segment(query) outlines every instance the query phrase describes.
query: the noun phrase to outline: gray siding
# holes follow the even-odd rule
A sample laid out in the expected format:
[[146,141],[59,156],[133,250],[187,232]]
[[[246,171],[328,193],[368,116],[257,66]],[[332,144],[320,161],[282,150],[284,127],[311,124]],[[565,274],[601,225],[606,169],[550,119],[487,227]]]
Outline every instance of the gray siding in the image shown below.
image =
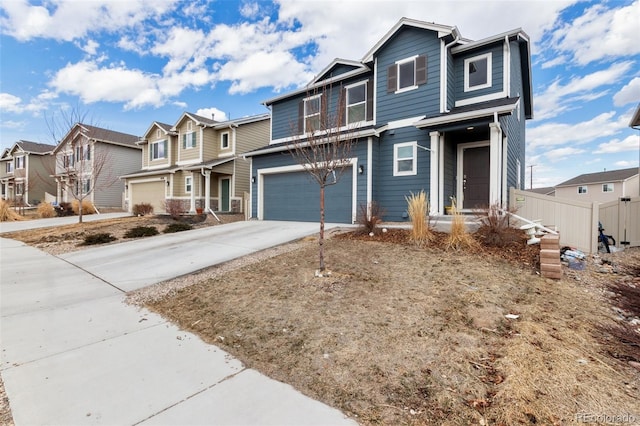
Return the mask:
[[101,143],[95,143],[94,160],[105,162],[104,168],[94,183],[93,203],[98,207],[106,207],[121,208],[122,204],[124,188],[124,180],[119,179],[120,176],[131,173],[139,170],[140,162],[141,150],[139,149]]
[[[456,100],[460,100],[472,98],[500,92],[504,89],[503,76],[504,72],[503,65],[504,61],[503,42],[498,42],[489,48],[487,47],[470,52],[466,52],[455,56],[454,60],[455,78],[455,96]],[[488,53],[492,53],[492,86],[487,88],[475,90],[468,92],[464,92],[464,61],[469,58]]]
[[[506,132],[508,144],[507,153],[508,157],[507,162],[507,188],[516,187],[516,189],[524,189],[525,166],[525,112],[522,106],[515,110],[513,115],[507,116],[501,118],[501,123]],[[517,43],[511,42],[511,84],[510,91],[512,97],[520,96],[521,105],[524,101],[523,96],[522,79],[520,63],[520,51]],[[518,173],[516,160],[520,160],[520,168],[521,184],[522,188],[517,188],[517,175]]]

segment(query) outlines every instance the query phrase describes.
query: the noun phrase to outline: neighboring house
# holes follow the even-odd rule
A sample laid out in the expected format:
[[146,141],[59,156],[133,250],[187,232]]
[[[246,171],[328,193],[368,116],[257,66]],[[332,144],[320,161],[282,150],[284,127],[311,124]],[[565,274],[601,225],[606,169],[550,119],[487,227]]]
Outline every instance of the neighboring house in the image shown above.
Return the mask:
[[167,200],[180,203],[181,211],[194,212],[198,209],[241,213],[244,209],[243,204],[244,194],[250,191],[250,162],[240,156],[245,152],[269,144],[269,113],[220,122],[186,112],[173,126],[155,121],[147,130],[139,144],[142,148],[141,170],[122,176],[126,184],[126,202],[130,212],[135,204],[150,203],[156,213],[164,212]]
[[261,219],[314,221],[319,219],[318,187],[289,154],[287,146],[293,141],[305,141],[307,127],[318,123],[323,115],[343,104],[344,132],[356,135],[357,141],[352,150],[351,166],[336,185],[327,188],[326,221],[353,223],[360,208],[375,200],[386,213],[384,220],[396,221],[408,219],[406,197],[422,190],[429,194],[430,214],[442,214],[453,196],[457,199],[459,207],[466,209],[506,203],[510,186],[522,189],[525,163],[525,120],[532,117],[532,91],[529,36],[518,29],[477,41],[463,38],[456,27],[442,25],[403,18],[359,61],[336,59],[304,88],[266,101],[272,112],[270,146],[247,154],[252,161],[252,216]]
[[543,195],[554,196],[555,196],[555,187],[543,187],[539,188],[531,188],[526,191],[532,192]]
[[603,203],[619,199],[620,197],[631,196],[636,196],[639,192],[640,179],[637,167],[632,168],[579,175],[556,186],[556,196],[567,199],[571,199],[590,202]]
[[119,132],[84,124],[76,123],[54,149],[53,154],[55,158],[55,171],[52,173],[57,184],[56,194],[58,202],[70,202],[76,199],[81,198],[90,202],[97,208],[123,208],[124,183],[118,177],[138,169],[139,165],[141,148],[136,144],[139,140],[138,136]]
[[6,148],[0,158],[0,191],[2,198],[20,205],[34,206],[45,200],[45,193],[55,194],[56,186],[50,175],[54,161],[51,155],[56,146],[21,140],[15,143],[11,148]]

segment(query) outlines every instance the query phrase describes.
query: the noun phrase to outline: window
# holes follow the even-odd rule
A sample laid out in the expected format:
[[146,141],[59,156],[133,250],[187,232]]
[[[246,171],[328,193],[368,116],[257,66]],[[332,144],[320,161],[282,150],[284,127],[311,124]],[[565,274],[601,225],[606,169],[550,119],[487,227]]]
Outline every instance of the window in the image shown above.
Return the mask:
[[187,131],[190,131],[188,132],[192,131],[192,127],[193,123],[192,121],[188,121],[187,124]]
[[90,185],[90,179],[82,179],[81,184],[80,190],[82,194],[87,194],[89,193],[91,188]]
[[24,169],[25,167],[25,156],[15,157],[15,169]]
[[166,158],[167,144],[167,140],[151,143],[149,147],[150,153],[150,159],[153,160],[162,159]]
[[399,61],[387,68],[387,92],[399,92],[414,89],[427,82],[427,67],[426,56],[416,56]]
[[192,133],[187,133],[182,135],[183,137],[183,149],[187,149],[194,148],[196,145],[196,133],[194,132],[190,132]]
[[79,160],[90,160],[91,158],[91,147],[89,146],[83,146],[81,145],[76,147],[75,152],[75,158]]
[[394,165],[393,176],[417,175],[416,167],[417,151],[417,146],[416,142],[411,142],[407,143],[394,144]]
[[578,194],[586,194],[587,192],[587,186],[578,186]]
[[14,169],[14,165],[13,162],[9,161],[6,164],[6,173],[13,173]]
[[602,185],[602,192],[613,192],[614,190],[614,184],[612,183],[606,183]]
[[66,168],[72,167],[74,164],[74,157],[73,153],[68,153],[70,154],[65,154],[63,157],[63,167]]
[[465,92],[484,88],[491,87],[492,83],[491,73],[492,65],[491,57],[492,58],[491,52],[486,54],[477,56],[470,58],[464,60],[464,88]]
[[520,190],[521,188],[522,190],[521,184],[522,186],[522,178],[521,180],[522,174],[521,163],[519,159],[516,159],[516,167],[517,171],[516,184],[516,188]]
[[304,132],[313,132],[320,129],[320,117],[321,95],[318,95],[311,97],[304,100]]
[[221,134],[221,149],[228,149],[229,147],[229,133],[227,132]]
[[347,110],[346,124],[350,124],[365,121],[366,117],[366,95],[367,83],[357,83],[359,84],[347,87],[346,92],[346,112]]
[[23,195],[24,193],[24,183],[16,183],[15,188],[15,194],[18,195]]
[[191,176],[187,176],[186,178],[185,176],[185,192],[187,193],[191,193],[192,189],[192,178]]

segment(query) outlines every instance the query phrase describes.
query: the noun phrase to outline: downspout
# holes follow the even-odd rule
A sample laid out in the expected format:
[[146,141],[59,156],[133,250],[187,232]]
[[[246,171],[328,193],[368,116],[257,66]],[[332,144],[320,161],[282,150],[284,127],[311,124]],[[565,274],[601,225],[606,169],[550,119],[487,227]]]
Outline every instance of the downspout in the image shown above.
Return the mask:
[[446,113],[451,111],[447,108],[448,78],[448,72],[447,57],[448,57],[446,53],[451,46],[459,41],[459,35],[457,31],[454,31],[455,35],[453,41],[447,44],[445,44],[443,49],[441,49],[441,61],[444,66],[440,68],[443,70],[443,75],[441,79],[443,83],[441,86],[441,103],[440,108],[441,112]]

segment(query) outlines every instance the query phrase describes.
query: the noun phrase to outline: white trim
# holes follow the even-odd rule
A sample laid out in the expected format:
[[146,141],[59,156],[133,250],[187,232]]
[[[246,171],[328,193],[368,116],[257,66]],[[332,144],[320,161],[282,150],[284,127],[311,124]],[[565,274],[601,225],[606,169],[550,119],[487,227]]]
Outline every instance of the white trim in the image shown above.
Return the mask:
[[[232,188],[232,180],[231,176],[227,175],[228,176],[218,178],[218,211],[226,212],[230,212],[231,210]],[[223,181],[228,179],[229,183],[229,202],[228,209],[226,210],[222,210],[222,181]]]
[[426,119],[421,119],[417,122],[413,123],[418,128],[426,127],[450,123],[484,117],[498,113],[502,114],[505,113],[512,113],[516,106],[516,103],[509,105],[505,105],[462,113],[445,115]]
[[366,172],[367,174],[366,179],[367,191],[366,189],[367,209],[370,205],[373,200],[372,195],[372,188],[373,190],[372,184],[373,176],[372,178],[373,167],[372,163],[373,149],[373,138],[368,136],[367,143],[367,167]]
[[487,141],[482,141],[466,143],[462,143],[457,145],[457,154],[456,177],[456,195],[455,195],[458,207],[459,208],[464,205],[463,176],[464,174],[463,167],[463,160],[464,150],[472,148],[476,148],[488,146],[490,147],[490,140],[485,140]]
[[[303,99],[303,134],[310,133],[307,129],[307,117],[313,117],[318,116],[318,121],[321,122],[322,116],[322,93],[320,93],[315,95],[309,96]],[[318,112],[311,114],[307,114],[307,101],[311,101],[317,99],[318,99]],[[321,129],[316,129],[314,133],[318,131]]]
[[387,130],[390,130],[414,126],[416,122],[421,120],[425,118],[425,116],[416,116],[418,117],[413,117],[399,120],[391,121],[390,120],[387,124]]
[[[289,137],[272,140],[269,145],[279,145],[269,150],[260,149],[259,155],[273,152],[286,151],[288,150],[287,146],[280,145],[279,144],[290,142],[300,143],[303,147],[306,143],[306,136],[289,136]],[[352,131],[346,136],[350,136],[353,139],[361,138],[373,135],[378,136],[379,134],[376,129],[366,129],[362,130]],[[324,132],[318,132],[314,133],[314,136],[321,136],[330,132],[326,131]],[[243,153],[243,156],[249,157],[255,155],[251,152]],[[373,125],[373,121],[363,123],[364,126]],[[349,130],[349,127],[345,127],[338,129],[338,131]]]
[[429,198],[429,214],[432,215],[439,213],[439,195],[441,191],[439,191],[440,182],[439,177],[441,171],[439,162],[440,156],[440,145],[441,134],[437,131],[429,132],[430,140],[430,175]]
[[459,100],[455,102],[455,107],[465,106],[474,104],[488,101],[493,100],[505,98],[507,95],[504,90],[499,92],[476,97]]
[[201,163],[200,159],[193,159],[191,160],[179,161],[175,164],[178,166],[184,166],[188,165],[197,164]]
[[377,119],[377,88],[378,68],[378,64],[377,57],[376,57],[374,62],[373,77],[373,100],[372,104],[373,112],[372,119],[373,117],[373,124],[375,124]]
[[[615,192],[615,187],[613,182],[605,182],[607,183],[602,183],[601,189],[602,193],[606,193]],[[605,185],[608,186],[610,185],[611,186],[611,190],[609,191],[605,191]]]
[[[487,53],[464,59],[464,92],[469,92],[486,88],[492,87],[492,51]],[[482,84],[474,86],[470,86],[469,83],[470,74],[469,71],[469,65],[471,62],[484,60],[485,58],[487,62],[486,77],[486,82]]]
[[[367,86],[368,80],[361,80],[361,81],[350,84],[344,87],[345,91],[344,107],[345,109],[345,121],[344,126],[355,125],[361,125],[362,123],[366,123],[367,113],[367,106],[368,100],[367,95]],[[364,92],[365,96],[363,101],[353,105],[364,105],[364,115],[363,120],[358,121],[351,123],[349,121],[349,107],[350,105],[348,100],[349,96],[349,89],[354,88],[360,86],[364,86]]]
[[[410,141],[412,142],[397,143],[393,145],[393,176],[410,176],[417,175],[417,141]],[[412,147],[412,170],[408,171],[398,171],[398,160],[409,160],[409,158],[398,159],[398,149],[401,148],[408,147],[406,146]]]
[[505,41],[503,49],[503,89],[507,94],[507,96],[511,97],[511,84],[510,86],[511,78],[511,48],[509,42],[508,36],[505,36]]
[[[229,131],[225,131],[220,133],[220,150],[229,150],[231,146],[231,134]],[[225,134],[227,137],[227,145],[225,148],[224,143],[224,138]]]
[[[194,183],[193,176],[185,176],[184,179],[184,192],[187,194],[192,194],[194,189],[193,187]],[[188,185],[187,181],[191,181],[190,182]],[[187,189],[190,185],[190,189],[189,190]]]
[[[395,94],[402,93],[413,90],[418,88],[418,85],[416,83],[416,58],[420,55],[415,55],[396,61],[395,60],[396,72],[396,87]],[[399,67],[402,65],[409,63],[409,62],[413,62],[413,85],[408,86],[400,88],[400,71]]]

